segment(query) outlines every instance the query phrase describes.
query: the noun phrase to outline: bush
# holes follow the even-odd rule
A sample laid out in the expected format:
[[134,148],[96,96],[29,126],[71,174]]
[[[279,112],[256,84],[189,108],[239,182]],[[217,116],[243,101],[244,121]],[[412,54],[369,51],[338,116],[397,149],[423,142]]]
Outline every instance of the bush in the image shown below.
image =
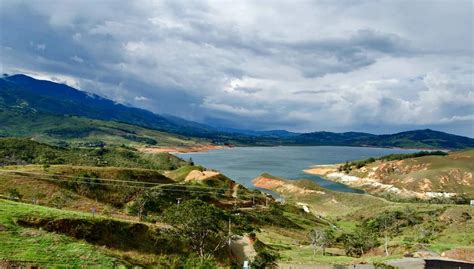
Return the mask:
[[254,244],[254,248],[257,253],[257,254],[253,261],[251,262],[250,267],[253,268],[261,269],[268,268],[276,268],[277,265],[276,262],[279,257],[278,253],[275,252],[269,249],[267,245],[264,244],[264,243],[257,239]]
[[346,255],[354,257],[359,257],[369,250],[380,245],[380,243],[377,238],[377,234],[376,234],[369,230],[363,227],[359,227],[351,234],[343,234],[340,239],[345,247]]
[[214,257],[210,255],[205,255],[202,258],[195,255],[190,255],[189,257],[185,258],[185,259],[182,265],[183,265],[182,269],[209,269],[218,268],[217,262],[216,261]]
[[14,200],[22,200],[20,199],[24,196],[15,188],[11,188],[7,190],[8,195],[9,199]]
[[50,203],[53,207],[61,209],[62,208],[71,200],[71,196],[66,194],[62,192],[61,193],[57,193],[53,195],[52,200],[51,198]]

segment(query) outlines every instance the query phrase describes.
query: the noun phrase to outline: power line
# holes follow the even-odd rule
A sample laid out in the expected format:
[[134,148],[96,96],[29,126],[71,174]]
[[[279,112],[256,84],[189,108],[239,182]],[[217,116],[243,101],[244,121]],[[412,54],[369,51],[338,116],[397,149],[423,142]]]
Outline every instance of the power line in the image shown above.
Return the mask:
[[[102,181],[119,182],[136,184],[157,185],[175,185],[179,186],[181,184],[171,183],[161,183],[155,182],[137,181],[123,180],[94,177],[73,176],[69,175],[63,175],[53,174],[34,172],[30,172],[18,170],[0,170],[0,173],[8,173],[20,175],[24,176],[25,175],[33,175],[53,177],[63,177],[67,178],[78,179],[97,180]],[[186,187],[198,188],[205,189],[212,189],[225,191],[232,190],[229,188],[218,188],[206,186],[186,185]],[[122,186],[127,186],[125,185],[119,185]]]
[[[219,188],[204,186],[179,184],[173,183],[162,183],[138,181],[120,180],[101,178],[94,178],[75,176],[33,172],[29,172],[18,170],[0,170],[0,173],[8,174],[6,173],[15,174],[21,176],[31,177],[33,174],[39,177],[35,179],[41,180],[61,182],[106,186],[120,187],[142,189],[149,189],[156,186],[162,186],[161,191],[179,192],[188,193],[213,194],[216,195],[232,198],[237,201],[245,201],[245,200],[225,194],[233,189],[229,188]],[[115,182],[113,183],[109,183],[85,181],[74,181],[55,178],[56,177],[63,177],[76,179],[80,178],[90,180],[94,180],[110,182]],[[135,185],[127,185],[113,184],[116,182],[128,183],[137,184]],[[169,187],[181,187],[184,189],[171,188]],[[32,180],[36,178],[28,178]],[[145,186],[147,185],[155,185],[153,186]],[[190,190],[189,188],[196,188]]]
[[[210,194],[214,194],[224,196],[228,196],[219,192],[219,190],[226,191],[230,191],[230,189],[215,189],[215,191],[210,190],[206,190],[205,191],[206,187],[201,187],[205,190],[190,190],[185,188],[191,187],[187,185],[173,184],[159,184],[164,187],[159,189],[163,191],[182,192],[195,193]],[[50,178],[39,177],[38,180],[43,180],[61,182],[84,184],[104,186],[115,186],[128,188],[145,189],[150,189],[153,187],[140,186],[124,185],[109,183],[94,182],[84,181],[75,181]],[[171,186],[175,187],[182,186],[184,189],[169,188],[166,186]],[[146,182],[134,182],[137,183],[146,184]],[[192,187],[200,188],[200,186],[194,186]],[[36,179],[30,178],[32,181]],[[92,177],[87,179],[93,179]]]

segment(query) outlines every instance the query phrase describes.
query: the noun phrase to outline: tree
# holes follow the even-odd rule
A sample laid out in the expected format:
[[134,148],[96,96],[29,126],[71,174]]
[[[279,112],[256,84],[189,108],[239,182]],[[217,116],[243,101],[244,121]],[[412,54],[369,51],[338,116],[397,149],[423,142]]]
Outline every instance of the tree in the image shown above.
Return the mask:
[[328,231],[316,228],[313,228],[308,234],[308,236],[311,241],[311,245],[313,248],[313,256],[315,256],[318,249],[321,248],[323,256],[325,255],[325,250],[327,246],[329,246],[332,240],[332,234]]
[[347,255],[350,256],[358,257],[362,255],[367,251],[379,245],[377,238],[377,234],[376,234],[369,230],[364,227],[359,227],[351,234],[346,234],[342,235],[342,241]]
[[217,251],[224,247],[228,238],[226,230],[227,222],[227,217],[223,211],[200,200],[189,200],[177,205],[172,206],[165,210],[163,214],[163,220],[167,223],[173,226],[168,232],[184,241],[188,243],[191,249],[197,252],[202,260],[206,253],[212,253]]
[[50,203],[55,207],[58,208],[62,208],[68,203],[70,199],[70,195],[69,195],[65,193],[61,192],[53,195],[51,201],[50,199]]
[[147,190],[141,189],[135,201],[136,201],[137,209],[137,213],[140,221],[142,221],[147,214],[147,210],[150,205],[157,202],[160,198],[159,195],[160,197],[161,192],[158,190]]

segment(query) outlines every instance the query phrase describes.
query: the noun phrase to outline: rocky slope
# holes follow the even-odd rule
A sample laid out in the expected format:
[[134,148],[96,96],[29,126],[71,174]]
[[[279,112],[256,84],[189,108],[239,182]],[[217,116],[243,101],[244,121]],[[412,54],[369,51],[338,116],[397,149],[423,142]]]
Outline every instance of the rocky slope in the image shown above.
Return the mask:
[[446,156],[428,156],[390,161],[376,161],[358,168],[353,166],[348,170],[342,172],[339,165],[331,166],[316,166],[304,171],[306,172],[323,176],[328,179],[349,185],[349,186],[362,189],[370,193],[385,196],[393,196],[399,198],[417,198],[421,199],[444,198],[451,198],[457,196],[474,197],[474,181],[473,177],[474,169],[474,150],[467,150],[465,151],[453,152]]

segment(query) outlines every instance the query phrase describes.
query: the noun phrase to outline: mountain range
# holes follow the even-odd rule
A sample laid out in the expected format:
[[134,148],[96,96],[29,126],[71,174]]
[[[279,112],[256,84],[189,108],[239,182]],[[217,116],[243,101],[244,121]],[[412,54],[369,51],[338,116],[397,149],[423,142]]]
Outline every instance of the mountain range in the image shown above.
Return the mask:
[[[120,133],[122,137],[137,142],[137,140],[147,144],[147,134],[133,135],[133,126],[143,129],[153,130],[183,137],[201,139],[216,143],[226,143],[238,145],[328,145],[427,148],[462,149],[474,147],[474,139],[470,138],[427,129],[410,131],[393,134],[379,135],[357,132],[336,133],[327,132],[296,133],[283,130],[257,131],[215,127],[187,120],[170,115],[160,115],[143,109],[127,106],[85,91],[81,91],[66,85],[49,81],[35,79],[23,74],[0,77],[0,136],[14,136],[51,137],[60,134],[58,139],[77,138],[94,133],[103,132],[106,124],[109,137],[117,134],[110,131],[111,123],[128,125],[128,133]],[[57,126],[60,121],[76,121],[61,129]],[[94,120],[87,124],[86,119]],[[114,125],[112,129],[121,129]]]

